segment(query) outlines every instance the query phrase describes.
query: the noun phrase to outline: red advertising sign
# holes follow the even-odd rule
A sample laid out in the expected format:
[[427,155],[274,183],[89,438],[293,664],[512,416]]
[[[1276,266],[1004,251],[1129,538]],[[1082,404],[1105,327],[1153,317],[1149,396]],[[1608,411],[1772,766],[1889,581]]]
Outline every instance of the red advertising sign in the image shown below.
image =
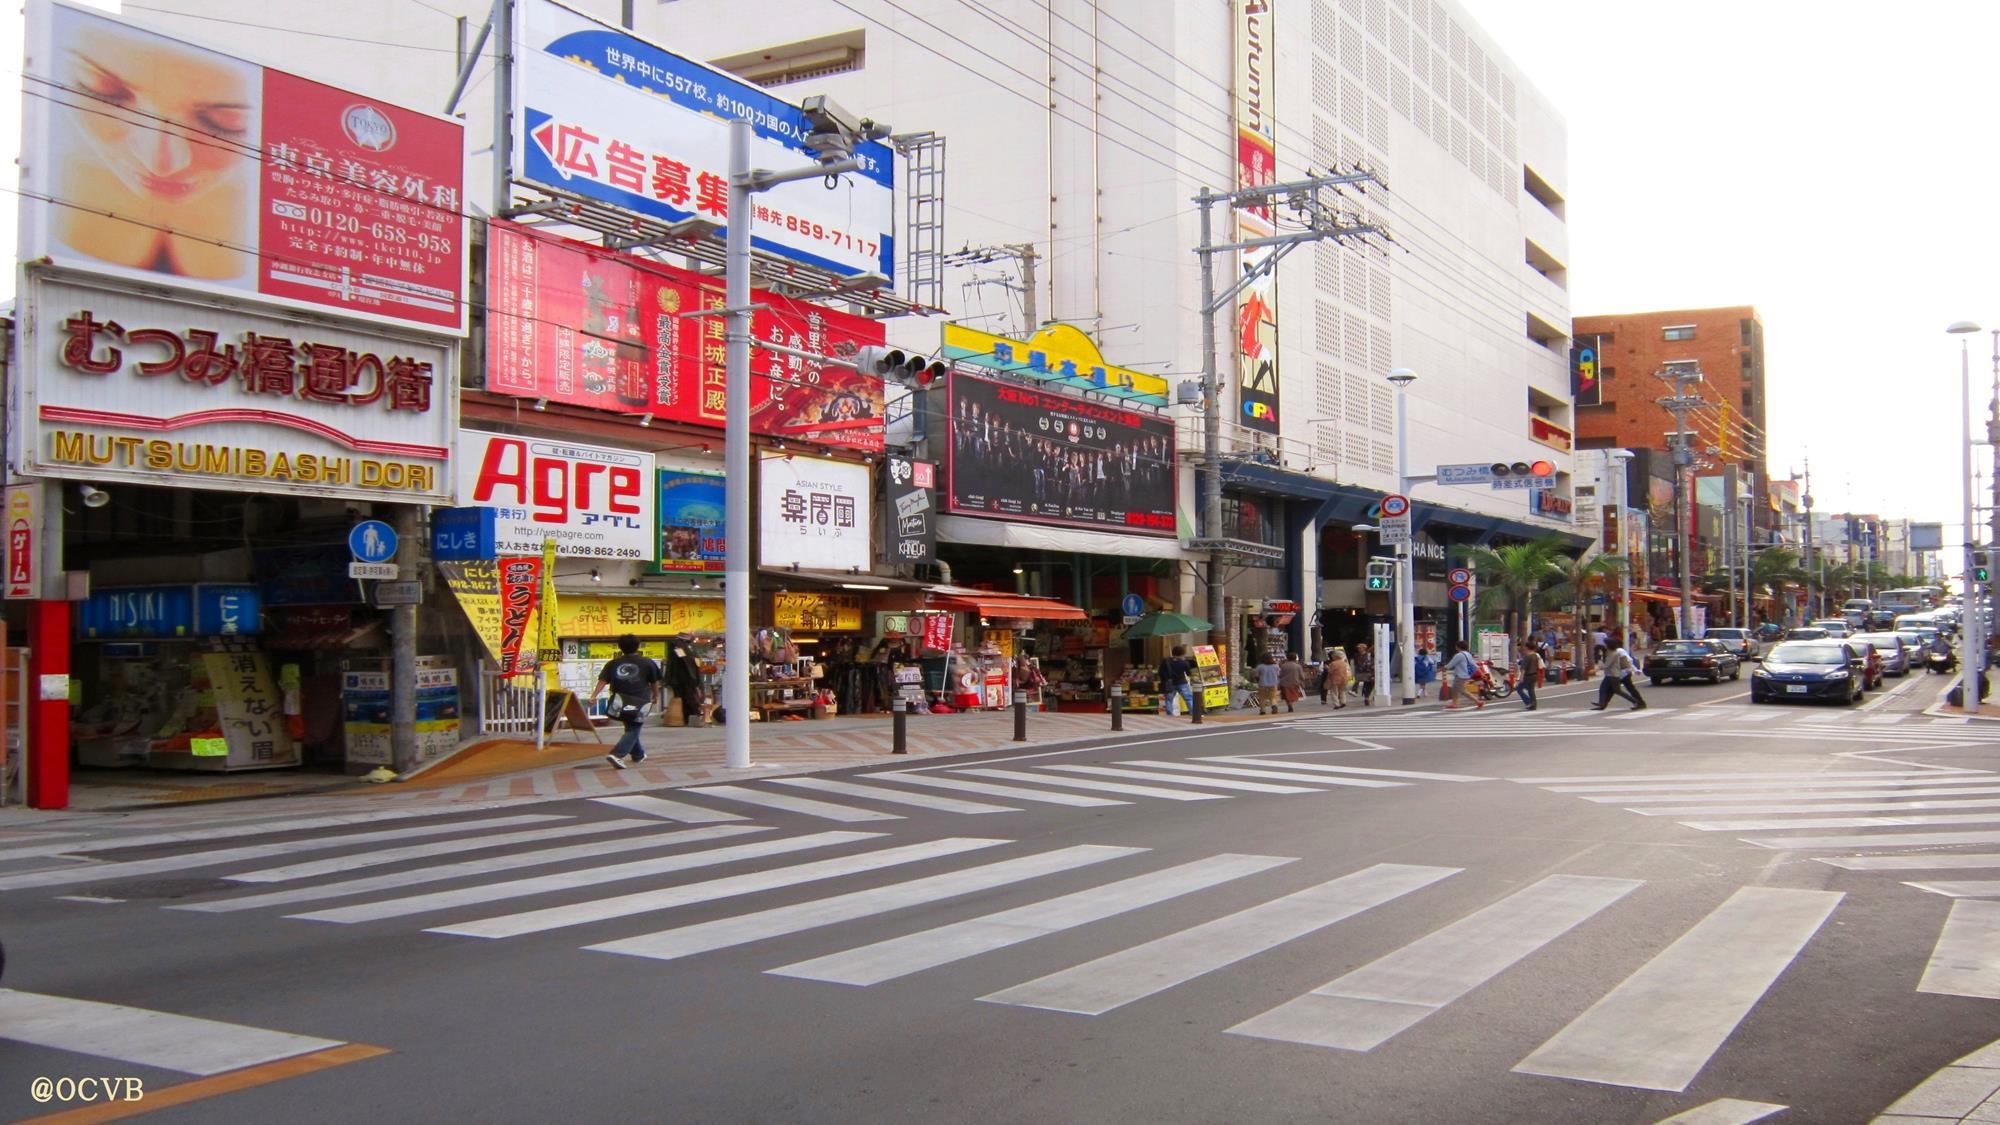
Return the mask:
[[538,605],[543,559],[539,556],[501,558],[497,563],[500,590],[501,672],[503,676],[527,675],[534,671],[534,648],[524,658],[522,651],[528,625]]
[[933,613],[922,615],[922,646],[925,650],[947,652],[951,647],[954,617],[950,613]]
[[[726,406],[724,295],[719,280],[496,222],[490,229],[487,390],[699,425],[723,426]],[[881,379],[752,346],[751,426],[754,433],[872,452],[883,448],[883,399]],[[823,355],[844,355],[886,338],[879,322],[756,289],[753,339]],[[712,316],[683,315],[716,309]]]
[[8,599],[31,599],[39,596],[37,577],[37,553],[39,548],[34,529],[39,522],[38,505],[39,484],[14,484],[5,488],[5,512],[7,529],[4,596]]

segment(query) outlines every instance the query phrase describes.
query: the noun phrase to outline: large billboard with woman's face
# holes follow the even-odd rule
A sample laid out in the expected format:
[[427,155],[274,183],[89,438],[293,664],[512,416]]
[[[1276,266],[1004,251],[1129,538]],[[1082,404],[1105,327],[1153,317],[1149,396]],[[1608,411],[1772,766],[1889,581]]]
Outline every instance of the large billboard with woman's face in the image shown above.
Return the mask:
[[947,379],[947,476],[944,510],[950,513],[1161,536],[1175,535],[1176,455],[1172,420],[1114,404],[1055,393],[1030,385],[1006,383],[954,373]]
[[463,129],[459,123],[383,102],[136,27],[94,11],[30,0],[22,179],[22,257],[104,275],[457,335],[464,327],[465,226],[462,213]]

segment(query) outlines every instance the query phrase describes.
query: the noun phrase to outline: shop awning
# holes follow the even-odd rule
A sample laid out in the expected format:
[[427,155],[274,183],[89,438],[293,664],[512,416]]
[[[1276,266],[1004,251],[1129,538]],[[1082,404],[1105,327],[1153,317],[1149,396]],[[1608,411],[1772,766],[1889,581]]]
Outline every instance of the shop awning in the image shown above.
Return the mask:
[[993,592],[978,591],[966,593],[933,593],[928,601],[931,607],[973,612],[987,617],[1020,618],[1046,620],[1082,620],[1089,616],[1084,610],[1053,599]]
[[1670,606],[1679,606],[1681,600],[1679,595],[1640,590],[1634,590],[1629,593],[1632,600],[1639,601],[1654,602]]

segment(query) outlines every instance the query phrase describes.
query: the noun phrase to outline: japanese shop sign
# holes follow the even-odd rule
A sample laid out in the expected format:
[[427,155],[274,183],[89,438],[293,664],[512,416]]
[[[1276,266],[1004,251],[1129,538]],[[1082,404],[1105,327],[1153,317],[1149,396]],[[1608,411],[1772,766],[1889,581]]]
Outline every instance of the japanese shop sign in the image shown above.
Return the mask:
[[761,566],[827,570],[872,569],[870,524],[871,474],[868,466],[807,457],[767,454],[759,461]]
[[4,592],[5,599],[31,599],[40,597],[39,578],[40,569],[38,529],[40,525],[40,483],[6,485],[4,490],[6,525],[6,576]]
[[298,316],[239,312],[192,299],[168,299],[33,275],[14,414],[21,420],[21,468],[25,474],[163,486],[226,488],[258,493],[305,493],[369,500],[448,502],[453,484],[447,468],[457,409],[455,350],[432,342],[358,331]]
[[841,631],[859,631],[862,627],[862,603],[858,596],[850,595],[807,593],[775,593],[773,597],[773,623],[776,627],[796,630]]
[[500,555],[540,554],[546,541],[553,540],[560,556],[603,559],[652,560],[655,547],[654,463],[652,454],[542,438],[531,438],[466,430],[459,434],[459,499],[463,505],[495,508],[494,547]]
[[722,573],[726,554],[725,521],[725,477],[715,474],[660,470],[658,500],[661,537],[657,565],[662,572]]
[[921,647],[925,650],[943,652],[948,652],[951,648],[955,616],[950,613],[927,613],[921,615]]
[[201,654],[200,667],[207,677],[212,704],[212,722],[203,725],[200,713],[189,725],[199,730],[202,725],[221,730],[226,742],[226,769],[297,765],[300,748],[292,741],[285,724],[281,697],[273,680],[265,654],[253,652],[212,652]]
[[935,466],[929,461],[915,461],[904,457],[890,456],[884,459],[884,547],[889,563],[926,563],[936,561],[936,519]]
[[498,560],[500,627],[500,652],[501,676],[531,675],[535,667],[536,647],[527,643],[530,625],[537,615],[542,587],[543,560],[540,555],[502,558]]
[[722,598],[709,599],[570,595],[562,598],[556,614],[556,629],[563,638],[610,638],[630,634],[643,638],[661,638],[693,633],[722,634],[726,626]]
[[953,373],[948,378],[949,432],[944,511],[968,515],[1161,536],[1175,535],[1175,452],[1172,421],[1148,413],[1026,386]]
[[[496,221],[489,230],[488,391],[715,427],[724,425],[726,385],[724,318],[720,315],[686,315],[725,307],[720,282],[713,278]],[[883,390],[880,378],[752,346],[750,367],[751,429],[765,436],[875,452],[883,448]],[[823,355],[852,355],[862,346],[883,343],[886,331],[878,321],[753,289],[753,339]]]
[[191,586],[125,587],[98,589],[76,608],[75,631],[80,639],[171,637],[228,637],[256,635],[262,631],[262,606],[258,587],[238,584],[198,584]]
[[465,222],[462,214],[463,126],[457,121],[407,109],[125,24],[98,12],[29,0],[29,78],[35,96],[27,98],[21,255],[88,272],[458,335],[464,331]]
[[[752,121],[751,166],[783,169],[816,163],[803,141],[809,129],[799,108],[760,89],[546,0],[523,0],[515,15],[516,176],[667,223],[695,217],[727,228],[729,120],[743,118]],[[841,178],[839,189],[827,192],[817,176],[756,194],[753,244],[759,249],[845,275],[877,274],[894,284],[894,155],[886,144],[865,140],[854,147],[864,167]]]

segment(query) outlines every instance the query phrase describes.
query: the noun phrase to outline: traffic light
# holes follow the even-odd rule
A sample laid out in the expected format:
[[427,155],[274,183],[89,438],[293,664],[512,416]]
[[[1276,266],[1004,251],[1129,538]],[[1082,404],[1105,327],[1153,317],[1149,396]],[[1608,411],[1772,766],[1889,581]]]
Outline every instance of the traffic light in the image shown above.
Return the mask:
[[1972,577],[1975,582],[1983,585],[1988,583],[1991,577],[1990,554],[1986,551],[1973,551],[1972,556]]
[[1551,477],[1557,472],[1554,462],[1542,460],[1532,462],[1493,463],[1490,467],[1493,477],[1500,479],[1523,477]]
[[1393,587],[1396,564],[1395,559],[1371,558],[1367,563],[1365,577],[1365,590],[1373,592],[1390,591]]
[[931,359],[917,353],[882,345],[868,345],[860,348],[855,360],[858,371],[920,388],[928,387],[950,368],[944,361]]

